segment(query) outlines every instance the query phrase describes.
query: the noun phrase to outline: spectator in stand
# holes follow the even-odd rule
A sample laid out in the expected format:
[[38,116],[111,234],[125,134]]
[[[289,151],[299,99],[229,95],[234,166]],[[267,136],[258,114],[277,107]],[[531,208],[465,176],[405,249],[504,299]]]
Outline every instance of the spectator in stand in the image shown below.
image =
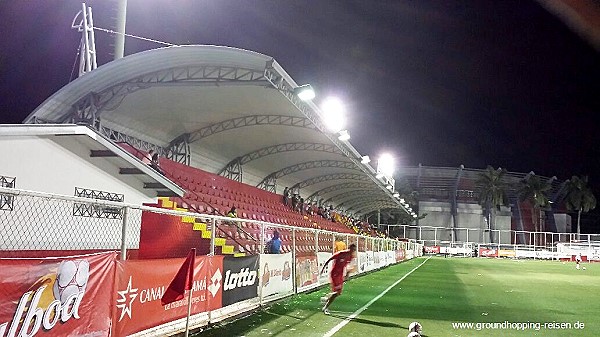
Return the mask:
[[296,211],[297,207],[298,207],[299,199],[299,195],[296,193],[294,193],[291,198],[291,202],[292,210]]
[[152,153],[151,156],[151,161],[150,166],[159,173],[165,175],[160,167],[160,160],[158,152],[154,151],[155,150],[150,150],[149,154]]
[[336,239],[334,249],[334,253],[344,250],[347,248],[345,243],[340,236],[337,236]]
[[[238,236],[241,236],[242,232],[243,232],[241,226],[241,222],[230,221],[226,223],[231,226],[235,226],[237,231]],[[226,215],[228,217],[233,218],[237,218],[237,210],[235,206],[233,206],[228,212]]]
[[303,216],[306,212],[306,205],[303,198],[300,198],[299,206],[300,210],[300,212]]
[[324,211],[323,207],[321,206],[319,206],[317,210],[317,215],[321,216],[321,217],[325,218]]
[[285,206],[289,206],[289,188],[287,187],[285,187],[283,193],[283,202]]
[[281,252],[281,241],[280,236],[277,230],[273,230],[273,238],[267,242],[265,251],[269,254],[280,254]]
[[152,149],[147,153],[146,153],[142,159],[142,162],[147,165],[150,166],[151,166],[153,154],[154,154],[154,150]]

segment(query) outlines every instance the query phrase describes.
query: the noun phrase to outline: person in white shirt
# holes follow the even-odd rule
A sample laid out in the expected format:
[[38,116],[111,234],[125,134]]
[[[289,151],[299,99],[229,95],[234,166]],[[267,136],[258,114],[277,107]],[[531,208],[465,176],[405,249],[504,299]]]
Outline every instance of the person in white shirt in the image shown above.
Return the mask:
[[575,258],[576,262],[576,269],[580,270],[580,264],[582,260],[581,254],[582,253],[578,252]]

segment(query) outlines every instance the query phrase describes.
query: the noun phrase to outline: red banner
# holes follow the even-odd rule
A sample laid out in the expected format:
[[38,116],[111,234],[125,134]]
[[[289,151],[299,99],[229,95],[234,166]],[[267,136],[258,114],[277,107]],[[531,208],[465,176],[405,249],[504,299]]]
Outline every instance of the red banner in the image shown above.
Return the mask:
[[404,260],[405,258],[405,253],[404,249],[400,249],[396,251],[396,262],[400,262]]
[[115,252],[58,258],[22,259],[0,259],[0,270],[2,270],[2,279],[0,283],[0,337],[33,336],[109,336],[111,323],[110,306],[112,293],[106,290],[113,287]]
[[441,248],[440,246],[424,246],[425,253],[430,254],[440,254]]
[[[115,288],[113,319],[114,325],[113,330],[114,336],[124,336],[166,323],[187,316],[188,291],[184,298],[164,306],[161,303],[161,299],[167,287],[183,263],[184,259],[162,259],[155,260],[117,261],[117,278]],[[221,307],[221,299],[213,300],[221,291],[221,279],[216,280],[216,285],[213,285],[209,273],[211,269],[210,263],[217,263],[215,270],[222,269],[222,258],[214,257],[198,256],[195,260],[192,302],[192,314],[203,312]]]
[[498,251],[497,249],[479,248],[479,256],[482,257],[498,257]]

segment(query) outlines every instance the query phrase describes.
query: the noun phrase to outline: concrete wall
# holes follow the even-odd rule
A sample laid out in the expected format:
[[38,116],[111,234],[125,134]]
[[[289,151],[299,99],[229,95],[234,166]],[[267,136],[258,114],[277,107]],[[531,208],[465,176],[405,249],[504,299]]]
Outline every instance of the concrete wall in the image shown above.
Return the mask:
[[16,188],[73,196],[76,187],[123,194],[127,203],[139,204],[156,201],[155,190],[143,190],[143,182],[134,176],[120,175],[118,166],[110,162],[110,158],[91,158],[89,148],[78,140],[85,136],[61,136],[47,137],[25,136],[0,137],[0,175],[16,177]]
[[[567,214],[554,214],[554,217],[557,229],[557,232],[562,233],[571,233],[573,227],[573,222],[571,216]],[[577,226],[577,218],[575,218],[575,223],[574,225]]]
[[[442,241],[464,241],[486,243],[490,241],[504,243],[511,243],[511,236],[509,232],[493,232],[491,236],[488,228],[487,219],[484,218],[482,209],[480,205],[476,204],[459,203],[457,207],[456,224],[454,224],[450,202],[428,201],[421,201],[419,204],[419,214],[428,214],[425,218],[419,221],[420,230],[414,229],[408,230],[412,238],[417,238],[421,235],[419,239],[431,241],[435,240]],[[511,212],[510,208],[502,207],[501,211],[497,213],[493,229],[503,231],[509,231],[511,228]],[[434,230],[426,228],[427,227],[440,227]],[[458,228],[453,232],[452,227]],[[454,240],[452,240],[454,234]]]

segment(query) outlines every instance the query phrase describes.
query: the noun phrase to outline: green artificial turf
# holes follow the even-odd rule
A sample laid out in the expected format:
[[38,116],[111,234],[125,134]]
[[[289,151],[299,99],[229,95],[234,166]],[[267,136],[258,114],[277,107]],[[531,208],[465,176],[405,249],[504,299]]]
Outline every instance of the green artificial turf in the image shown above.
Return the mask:
[[[576,270],[574,263],[546,261],[457,258],[435,258],[430,259],[340,329],[334,336],[406,336],[408,326],[413,320],[423,324],[423,336],[437,336],[600,336],[600,264],[585,264],[587,270]],[[418,258],[346,282],[343,294],[331,306],[331,316],[324,315],[320,310],[319,298],[328,292],[328,287],[308,294],[303,294],[272,304],[254,315],[209,329],[195,336],[323,336],[425,260]],[[457,329],[451,324],[460,322],[479,324],[470,329]],[[556,329],[560,323],[571,323],[571,329]],[[519,330],[515,323],[527,323],[527,329]],[[495,328],[482,325],[486,323],[499,323]],[[575,329],[577,321],[579,329]]]

